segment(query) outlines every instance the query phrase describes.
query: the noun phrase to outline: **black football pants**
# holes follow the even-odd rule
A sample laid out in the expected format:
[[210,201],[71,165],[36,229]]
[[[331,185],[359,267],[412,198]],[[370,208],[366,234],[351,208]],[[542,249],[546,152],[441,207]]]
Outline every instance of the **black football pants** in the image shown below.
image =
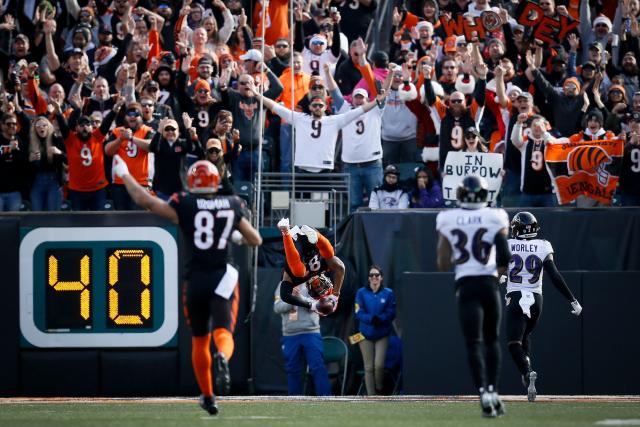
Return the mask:
[[521,375],[525,375],[530,370],[531,340],[530,336],[537,324],[542,311],[543,301],[542,295],[534,293],[535,302],[530,308],[531,317],[526,316],[523,312],[519,304],[521,294],[518,290],[507,294],[507,304],[505,309],[506,323],[506,338],[509,351]]

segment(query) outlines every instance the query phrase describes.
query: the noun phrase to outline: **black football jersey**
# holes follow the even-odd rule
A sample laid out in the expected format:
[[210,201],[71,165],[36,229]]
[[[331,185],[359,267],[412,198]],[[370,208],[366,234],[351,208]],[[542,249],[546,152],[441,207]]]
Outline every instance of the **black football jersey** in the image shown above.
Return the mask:
[[243,215],[242,207],[244,202],[237,196],[218,195],[210,196],[181,192],[173,195],[169,202],[178,214],[179,224],[184,236],[186,255],[185,277],[189,277],[191,271],[195,270],[204,271],[224,268],[230,258],[229,253],[231,234],[236,229]]
[[628,143],[625,147],[624,151],[622,171],[620,177],[620,188],[623,193],[631,195],[640,195],[640,146]]
[[328,265],[325,259],[321,257],[318,248],[309,249],[306,245],[302,245],[299,240],[305,238],[300,236],[299,235],[298,240],[295,244],[297,250],[301,257],[301,259],[306,268],[307,274],[303,277],[298,277],[294,276],[286,262],[285,263],[285,270],[290,277],[293,284],[296,285],[307,282],[311,277],[319,275],[327,271],[328,269]]

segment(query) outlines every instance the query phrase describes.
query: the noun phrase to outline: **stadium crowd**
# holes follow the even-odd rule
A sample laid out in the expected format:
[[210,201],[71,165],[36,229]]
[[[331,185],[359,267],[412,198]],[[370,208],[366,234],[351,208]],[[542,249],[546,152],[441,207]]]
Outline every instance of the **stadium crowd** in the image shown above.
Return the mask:
[[[165,200],[184,187],[186,167],[199,159],[210,159],[223,171],[222,192],[233,193],[233,182],[251,180],[259,167],[261,135],[264,131],[264,171],[317,173],[344,171],[351,175],[351,210],[367,204],[373,208],[444,206],[441,184],[445,156],[452,151],[503,153],[502,206],[556,206],[552,177],[545,166],[544,148],[550,141],[625,140],[614,204],[640,205],[640,170],[639,1],[541,0],[533,5],[511,0],[426,0],[395,4],[390,17],[393,27],[387,49],[369,51],[363,40],[378,8],[387,5],[376,0],[293,1],[294,28],[289,28],[289,2],[281,0],[244,2],[237,0],[4,0],[0,6],[0,72],[2,76],[0,132],[0,211],[70,209],[74,210],[137,209],[119,177],[111,173],[113,155],[120,154],[137,182]],[[417,163],[414,176],[401,176],[396,164]],[[582,196],[577,206],[592,206],[601,202]],[[521,25],[523,15],[537,25]]]

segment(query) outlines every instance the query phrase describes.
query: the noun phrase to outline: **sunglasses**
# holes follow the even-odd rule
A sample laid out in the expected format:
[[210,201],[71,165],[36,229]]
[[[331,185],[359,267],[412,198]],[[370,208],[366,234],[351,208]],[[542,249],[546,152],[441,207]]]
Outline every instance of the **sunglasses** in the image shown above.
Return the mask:
[[323,90],[324,88],[324,86],[319,85],[315,85],[310,88],[313,90]]
[[459,42],[461,43],[457,43],[456,46],[459,47],[466,47],[467,45],[467,43],[463,42]]
[[320,103],[314,103],[310,104],[310,107],[313,108],[324,108],[325,106],[324,104]]
[[290,46],[287,44],[276,44],[275,47],[278,48],[287,48]]
[[216,147],[211,147],[207,149],[207,153],[212,154],[219,154],[222,150]]
[[155,105],[152,103],[142,103],[141,106],[144,107],[152,107]]
[[165,132],[175,132],[177,129],[174,127],[170,126],[166,126],[164,129]]
[[7,126],[17,126],[17,122],[5,122],[4,125]]
[[201,89],[197,91],[197,93],[202,94],[207,94],[211,91],[205,89]]
[[320,41],[315,41],[310,44],[314,46],[319,46],[324,45],[324,42]]
[[455,104],[459,104],[463,102],[463,100],[457,99],[453,99],[448,102]]
[[138,117],[140,116],[140,112],[136,110],[132,111],[129,111],[125,114],[129,117]]
[[382,275],[379,273],[371,273],[367,276],[372,277],[379,277]]

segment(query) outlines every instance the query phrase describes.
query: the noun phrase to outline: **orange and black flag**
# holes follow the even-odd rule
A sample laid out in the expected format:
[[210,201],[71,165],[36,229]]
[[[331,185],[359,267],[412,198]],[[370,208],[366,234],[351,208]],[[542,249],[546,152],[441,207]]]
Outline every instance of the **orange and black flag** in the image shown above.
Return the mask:
[[586,141],[562,142],[569,140],[565,139],[557,142],[547,144],[545,150],[545,162],[556,192],[559,204],[566,204],[571,202],[581,195],[588,197],[604,204],[610,204],[617,187],[622,164],[624,141],[619,139],[613,139]]

